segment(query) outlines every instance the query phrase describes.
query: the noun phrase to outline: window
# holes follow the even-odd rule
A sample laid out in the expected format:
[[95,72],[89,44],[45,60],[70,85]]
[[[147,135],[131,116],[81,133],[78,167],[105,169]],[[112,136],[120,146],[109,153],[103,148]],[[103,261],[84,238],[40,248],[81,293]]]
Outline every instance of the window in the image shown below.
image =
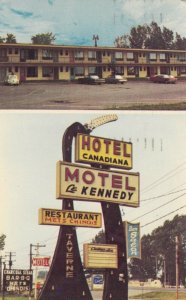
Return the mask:
[[9,55],[10,54],[12,54],[12,49],[10,47],[8,50]]
[[158,60],[157,59],[156,53],[150,53],[149,56],[150,60],[154,61]]
[[160,53],[160,61],[165,61],[166,59],[165,53]]
[[37,77],[38,75],[38,71],[37,67],[27,67],[27,77]]
[[19,67],[15,66],[15,72],[18,73],[18,68]]
[[63,50],[60,50],[60,54],[62,57],[63,53]]
[[63,72],[63,67],[61,65],[60,70],[60,72]]
[[115,69],[116,74],[123,75],[124,73],[124,67],[122,66],[116,66]]
[[83,51],[82,50],[79,50],[75,51],[75,52],[74,56],[76,60],[83,60],[84,56]]
[[123,53],[121,51],[117,51],[116,53],[115,51],[115,59],[118,60],[123,60]]
[[37,54],[38,54],[37,50],[33,49],[28,49],[26,53],[27,56],[27,60],[28,59],[32,60],[37,59]]
[[133,67],[127,67],[127,75],[135,75],[135,68]]
[[74,67],[74,75],[76,76],[80,76],[84,75],[84,68],[82,67]]
[[127,60],[129,61],[134,60],[134,56],[133,52],[127,52]]
[[96,60],[96,51],[88,51],[88,60]]
[[53,74],[53,68],[51,67],[43,67],[42,70],[42,76],[45,77],[51,77]]
[[177,55],[177,60],[182,61],[180,62],[185,62],[186,60],[186,54],[185,53],[181,53]]
[[9,67],[8,70],[9,73],[13,72],[12,71],[12,67]]
[[15,48],[15,54],[18,54],[18,48]]
[[51,60],[53,58],[53,54],[52,50],[48,50],[46,49],[42,51],[42,59],[45,60]]
[[65,70],[66,70],[67,73],[69,71],[69,67],[67,65]]
[[65,54],[67,57],[69,53],[68,50],[65,50]]
[[185,66],[181,66],[180,69],[180,74],[186,74],[186,67]]
[[95,75],[96,73],[96,67],[88,67],[88,74],[91,75]]

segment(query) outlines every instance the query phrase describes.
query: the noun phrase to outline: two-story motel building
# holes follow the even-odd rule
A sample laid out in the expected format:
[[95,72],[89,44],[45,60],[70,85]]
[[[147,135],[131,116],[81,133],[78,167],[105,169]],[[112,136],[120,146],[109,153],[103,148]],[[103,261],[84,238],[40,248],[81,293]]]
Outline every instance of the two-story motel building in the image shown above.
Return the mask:
[[6,75],[11,72],[18,75],[19,79],[22,81],[67,80],[67,81],[72,80],[91,74],[91,75],[95,74],[103,78],[108,77],[113,71],[128,78],[146,78],[156,74],[170,74],[178,77],[182,77],[186,76],[186,51],[178,50],[137,49],[109,47],[81,46],[53,45],[18,44],[12,44],[0,43],[0,81],[3,81]]

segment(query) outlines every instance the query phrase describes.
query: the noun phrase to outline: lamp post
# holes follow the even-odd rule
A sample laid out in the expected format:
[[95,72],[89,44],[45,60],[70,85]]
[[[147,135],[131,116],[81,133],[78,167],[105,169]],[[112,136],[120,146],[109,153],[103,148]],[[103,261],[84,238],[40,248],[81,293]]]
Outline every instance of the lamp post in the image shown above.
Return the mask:
[[97,47],[97,40],[99,40],[99,36],[97,35],[93,35],[93,39],[95,42],[95,47]]

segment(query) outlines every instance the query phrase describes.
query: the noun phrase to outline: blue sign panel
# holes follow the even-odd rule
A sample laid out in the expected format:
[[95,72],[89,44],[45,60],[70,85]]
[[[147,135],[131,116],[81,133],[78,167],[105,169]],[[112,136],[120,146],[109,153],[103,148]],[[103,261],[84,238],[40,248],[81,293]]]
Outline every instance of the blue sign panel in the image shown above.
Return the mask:
[[140,233],[140,224],[138,223],[133,223],[125,222],[126,233],[127,245],[127,254],[128,258],[141,258],[141,250]]
[[103,284],[103,276],[101,275],[94,275],[93,279],[93,283],[96,284]]

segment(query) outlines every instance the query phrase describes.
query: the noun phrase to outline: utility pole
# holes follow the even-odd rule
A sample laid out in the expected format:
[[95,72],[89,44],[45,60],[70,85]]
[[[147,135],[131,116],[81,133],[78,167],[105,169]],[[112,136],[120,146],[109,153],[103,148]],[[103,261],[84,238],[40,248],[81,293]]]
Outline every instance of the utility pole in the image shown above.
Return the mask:
[[178,300],[178,296],[179,282],[179,240],[177,235],[175,239],[176,249],[176,300]]
[[3,265],[3,261],[4,257],[2,256],[0,256],[0,293],[2,290],[2,275]]
[[9,259],[8,262],[9,270],[13,269],[12,268],[13,262],[16,260],[12,260],[12,257],[17,255],[13,252],[9,252],[9,254],[6,254],[5,257],[7,257],[8,255]]
[[166,286],[166,264],[165,255],[164,258],[164,289]]
[[[38,258],[39,254],[39,248],[47,246],[45,245],[40,245],[38,242],[36,245],[32,244],[30,244],[30,271],[32,268],[32,258],[33,254],[32,251],[32,247],[35,247],[36,255]],[[35,286],[34,291],[35,291],[34,295],[34,299],[37,299],[37,267],[36,265],[35,272]],[[31,295],[31,290],[30,293]]]

